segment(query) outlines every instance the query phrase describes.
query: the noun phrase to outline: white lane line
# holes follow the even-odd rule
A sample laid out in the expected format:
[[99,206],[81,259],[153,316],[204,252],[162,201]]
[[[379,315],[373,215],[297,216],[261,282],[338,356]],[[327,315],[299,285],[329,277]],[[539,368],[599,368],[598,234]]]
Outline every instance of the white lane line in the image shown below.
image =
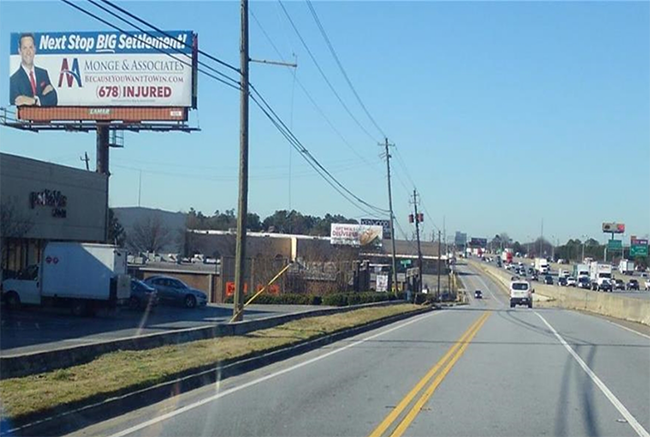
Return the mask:
[[643,337],[650,339],[650,336],[647,335],[639,332],[627,327],[611,321],[605,319],[607,322],[616,326],[623,329]]
[[638,435],[640,437],[650,437],[650,435],[620,401],[587,365],[580,357],[547,321],[543,316],[536,312],[535,313],[546,325],[582,368],[613,405],[617,409]]
[[400,329],[404,327],[440,313],[442,311],[435,311],[435,312],[410,320],[399,325],[329,352],[325,354],[294,365],[287,368],[248,382],[236,387],[231,388],[217,394],[162,415],[121,431],[112,435],[111,437],[123,437],[155,424],[174,417],[213,401],[247,388],[308,365],[368,341]]

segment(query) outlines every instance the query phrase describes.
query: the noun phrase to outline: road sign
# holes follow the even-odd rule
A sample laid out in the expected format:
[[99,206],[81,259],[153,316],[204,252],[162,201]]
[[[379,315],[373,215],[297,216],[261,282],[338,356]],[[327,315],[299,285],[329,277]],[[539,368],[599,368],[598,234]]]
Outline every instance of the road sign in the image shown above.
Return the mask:
[[608,250],[622,250],[622,240],[608,240],[608,247],[607,245]]
[[412,260],[408,259],[404,260],[401,260],[400,262],[402,266],[406,267],[411,265],[412,264]]
[[631,241],[630,254],[630,258],[634,259],[636,257],[648,257],[648,239],[632,239]]

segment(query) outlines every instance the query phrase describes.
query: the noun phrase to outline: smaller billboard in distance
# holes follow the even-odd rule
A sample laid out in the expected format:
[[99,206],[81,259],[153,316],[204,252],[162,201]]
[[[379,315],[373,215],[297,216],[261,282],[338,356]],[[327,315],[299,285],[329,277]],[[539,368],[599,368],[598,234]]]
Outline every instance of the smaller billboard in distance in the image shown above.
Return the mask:
[[382,226],[354,224],[337,224],[333,223],[331,226],[330,242],[334,245],[344,245],[358,247],[378,247],[382,246],[383,230]]
[[363,225],[369,225],[382,226],[383,230],[383,238],[388,239],[392,238],[390,230],[390,220],[386,219],[381,219],[363,218],[359,221]]
[[605,233],[624,233],[625,231],[625,224],[621,223],[618,223],[606,222],[602,224],[602,231]]
[[487,246],[487,239],[485,238],[476,238],[474,237],[470,239],[469,245],[470,247],[479,248],[486,248]]

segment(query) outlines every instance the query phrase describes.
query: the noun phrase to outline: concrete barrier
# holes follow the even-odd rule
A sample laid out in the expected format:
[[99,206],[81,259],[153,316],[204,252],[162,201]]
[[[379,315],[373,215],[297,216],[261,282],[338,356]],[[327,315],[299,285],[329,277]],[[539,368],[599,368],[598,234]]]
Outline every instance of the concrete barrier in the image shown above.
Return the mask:
[[86,363],[104,354],[121,350],[144,350],[172,344],[178,344],[224,336],[241,335],[254,331],[269,328],[307,317],[314,317],[342,313],[364,308],[392,305],[403,303],[402,301],[387,301],[382,302],[342,307],[326,308],[263,318],[254,320],[231,323],[219,323],[209,326],[185,329],[169,332],[148,334],[121,339],[104,341],[86,345],[81,345],[51,350],[15,355],[4,355],[0,357],[1,379],[7,379],[40,373]]
[[[625,296],[576,288],[555,286],[537,283],[531,284],[537,293],[554,299],[553,305],[564,308],[585,311],[643,324],[650,327],[650,299],[637,299]],[[509,286],[511,275],[493,266],[471,262],[475,266],[489,273],[504,285]]]

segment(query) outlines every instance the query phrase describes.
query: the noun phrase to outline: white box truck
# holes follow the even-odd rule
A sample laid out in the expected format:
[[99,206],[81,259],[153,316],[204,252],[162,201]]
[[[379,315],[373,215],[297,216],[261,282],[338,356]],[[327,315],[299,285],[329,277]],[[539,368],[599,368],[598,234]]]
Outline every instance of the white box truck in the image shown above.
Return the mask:
[[628,260],[622,259],[619,263],[618,269],[621,274],[630,275],[634,275],[635,265],[634,261],[630,261]]
[[578,280],[582,277],[590,277],[590,266],[587,264],[576,264],[573,268],[573,274],[572,276]]
[[30,267],[19,274],[17,278],[3,280],[3,298],[9,307],[17,307],[21,305],[68,306],[75,315],[92,314],[101,307],[111,308],[128,300],[130,296],[130,278],[127,273],[127,251],[114,246],[102,244],[65,242],[51,242],[46,245],[39,265]]
[[540,275],[549,273],[550,269],[547,259],[543,258],[535,258],[534,263],[535,263],[534,268],[535,271]]
[[601,289],[604,281],[607,281],[611,283],[612,277],[612,267],[610,264],[600,263],[593,261],[590,265],[590,274],[591,286],[592,290],[597,290]]

